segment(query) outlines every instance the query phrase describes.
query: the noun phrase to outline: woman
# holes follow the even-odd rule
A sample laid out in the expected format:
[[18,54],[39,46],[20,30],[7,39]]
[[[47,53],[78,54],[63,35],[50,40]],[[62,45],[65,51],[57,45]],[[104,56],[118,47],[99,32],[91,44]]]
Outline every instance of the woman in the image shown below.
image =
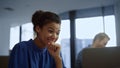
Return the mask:
[[24,41],[17,44],[16,44],[11,53],[10,58],[9,64],[9,68],[65,68],[63,63],[62,61],[62,57],[60,55],[60,45],[55,43],[57,40],[59,36],[61,23],[59,16],[57,14],[50,12],[46,12],[39,10],[40,11],[36,11],[33,15],[32,18],[32,22],[34,26],[34,28],[33,28],[36,34],[36,38],[34,40],[30,39],[29,41]]

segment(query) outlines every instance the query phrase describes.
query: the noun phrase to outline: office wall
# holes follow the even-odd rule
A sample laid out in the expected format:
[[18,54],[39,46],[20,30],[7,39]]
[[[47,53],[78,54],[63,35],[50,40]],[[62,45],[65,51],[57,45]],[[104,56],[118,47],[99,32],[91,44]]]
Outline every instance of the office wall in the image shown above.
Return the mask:
[[[117,46],[120,46],[120,0],[117,0],[119,1],[115,4],[115,8],[113,9],[115,9],[115,13],[116,23],[116,36],[117,42]],[[112,27],[112,26],[111,25],[111,27]]]
[[0,23],[0,56],[4,56],[9,55],[9,32],[10,34],[9,28],[9,24],[6,24],[7,20],[6,22],[1,20]]
[[[31,17],[32,15],[30,13],[26,14],[26,11],[24,14],[22,10],[21,13],[16,14],[18,15],[14,14],[14,10],[13,12],[6,11],[5,13],[5,11],[3,12],[2,10],[1,14],[2,12],[2,16],[0,13],[0,56],[4,56],[9,55],[9,48],[10,34],[10,27],[13,26],[21,25],[28,22],[31,22]],[[9,14],[11,15],[8,15]]]

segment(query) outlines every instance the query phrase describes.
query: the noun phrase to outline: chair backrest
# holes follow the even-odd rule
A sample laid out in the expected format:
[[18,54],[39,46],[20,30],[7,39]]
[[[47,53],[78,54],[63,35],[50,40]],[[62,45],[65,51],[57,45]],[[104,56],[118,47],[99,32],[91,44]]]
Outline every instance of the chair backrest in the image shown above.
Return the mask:
[[0,56],[0,68],[8,68],[9,56]]

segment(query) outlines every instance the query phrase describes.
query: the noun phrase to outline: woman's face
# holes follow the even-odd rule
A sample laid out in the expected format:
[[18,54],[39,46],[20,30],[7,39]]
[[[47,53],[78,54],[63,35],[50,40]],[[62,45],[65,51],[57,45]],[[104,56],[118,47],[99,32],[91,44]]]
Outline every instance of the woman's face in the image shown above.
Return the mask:
[[54,22],[50,23],[49,23],[44,26],[42,27],[44,28],[40,28],[40,32],[39,30],[37,38],[38,36],[40,41],[43,45],[48,45],[48,43],[55,43],[57,40],[59,36],[60,30],[60,24],[58,24]]

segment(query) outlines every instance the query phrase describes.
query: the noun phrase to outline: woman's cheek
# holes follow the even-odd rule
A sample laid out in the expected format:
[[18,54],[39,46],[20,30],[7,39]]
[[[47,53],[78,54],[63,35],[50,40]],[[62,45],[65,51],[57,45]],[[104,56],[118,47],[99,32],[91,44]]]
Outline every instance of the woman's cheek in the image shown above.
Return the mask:
[[55,43],[58,39],[58,36],[55,40]]
[[51,37],[53,35],[50,33],[49,32],[48,37]]

